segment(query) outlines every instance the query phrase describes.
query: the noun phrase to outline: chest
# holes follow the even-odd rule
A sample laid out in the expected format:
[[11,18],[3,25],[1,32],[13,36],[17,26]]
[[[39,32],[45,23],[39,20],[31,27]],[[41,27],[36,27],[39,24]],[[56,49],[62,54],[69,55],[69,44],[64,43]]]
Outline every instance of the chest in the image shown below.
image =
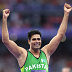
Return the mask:
[[32,54],[29,54],[26,61],[28,65],[29,63],[29,65],[36,64],[47,64],[47,61],[46,56],[45,56],[41,54],[40,53],[40,57],[39,55],[36,56]]
[[[35,56],[30,53],[29,55],[28,53],[27,59],[24,66],[24,70],[30,72],[28,71],[37,70],[44,70],[46,72],[46,70],[48,70],[48,65],[47,61],[46,56],[45,56],[41,54],[40,54],[39,58],[35,58],[37,57]],[[49,71],[47,71],[47,72],[48,72]]]

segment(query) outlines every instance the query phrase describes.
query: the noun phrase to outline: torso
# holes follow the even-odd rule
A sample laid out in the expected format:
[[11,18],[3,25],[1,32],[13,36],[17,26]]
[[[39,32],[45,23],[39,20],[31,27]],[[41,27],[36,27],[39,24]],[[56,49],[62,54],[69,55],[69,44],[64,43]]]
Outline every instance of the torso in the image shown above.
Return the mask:
[[[42,50],[40,54],[40,56],[37,55],[33,55],[30,51],[28,51],[27,59],[26,59],[26,62],[24,64],[22,68],[25,68],[20,70],[25,70],[25,71],[21,71],[21,72],[31,72],[32,70],[44,70],[43,72],[48,72],[48,70],[46,70],[46,67],[47,67],[47,69],[48,69],[48,63],[47,63],[47,59],[44,53]],[[29,64],[29,65],[28,65]],[[46,71],[45,70],[46,70]]]

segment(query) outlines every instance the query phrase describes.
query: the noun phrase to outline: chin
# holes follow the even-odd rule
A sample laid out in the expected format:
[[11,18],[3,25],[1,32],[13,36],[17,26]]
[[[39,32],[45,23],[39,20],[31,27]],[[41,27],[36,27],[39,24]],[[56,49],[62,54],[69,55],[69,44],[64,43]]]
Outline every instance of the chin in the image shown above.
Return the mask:
[[39,48],[32,48],[36,50],[39,49],[41,48]]

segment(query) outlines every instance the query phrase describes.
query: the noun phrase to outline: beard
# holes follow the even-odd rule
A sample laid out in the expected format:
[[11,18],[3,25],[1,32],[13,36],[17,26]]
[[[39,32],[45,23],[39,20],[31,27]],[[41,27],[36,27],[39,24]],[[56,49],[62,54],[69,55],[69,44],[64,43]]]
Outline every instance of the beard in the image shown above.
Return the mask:
[[33,42],[32,47],[33,50],[37,50],[41,49],[41,43],[34,43]]

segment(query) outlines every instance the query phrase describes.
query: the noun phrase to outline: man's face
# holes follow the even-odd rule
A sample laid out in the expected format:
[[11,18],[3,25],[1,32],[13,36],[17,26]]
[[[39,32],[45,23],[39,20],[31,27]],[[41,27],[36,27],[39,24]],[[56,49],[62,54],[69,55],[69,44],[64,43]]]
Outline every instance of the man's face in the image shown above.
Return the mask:
[[32,40],[29,40],[30,47],[33,49],[40,49],[41,45],[41,38],[39,34],[36,34],[32,36],[31,39]]

